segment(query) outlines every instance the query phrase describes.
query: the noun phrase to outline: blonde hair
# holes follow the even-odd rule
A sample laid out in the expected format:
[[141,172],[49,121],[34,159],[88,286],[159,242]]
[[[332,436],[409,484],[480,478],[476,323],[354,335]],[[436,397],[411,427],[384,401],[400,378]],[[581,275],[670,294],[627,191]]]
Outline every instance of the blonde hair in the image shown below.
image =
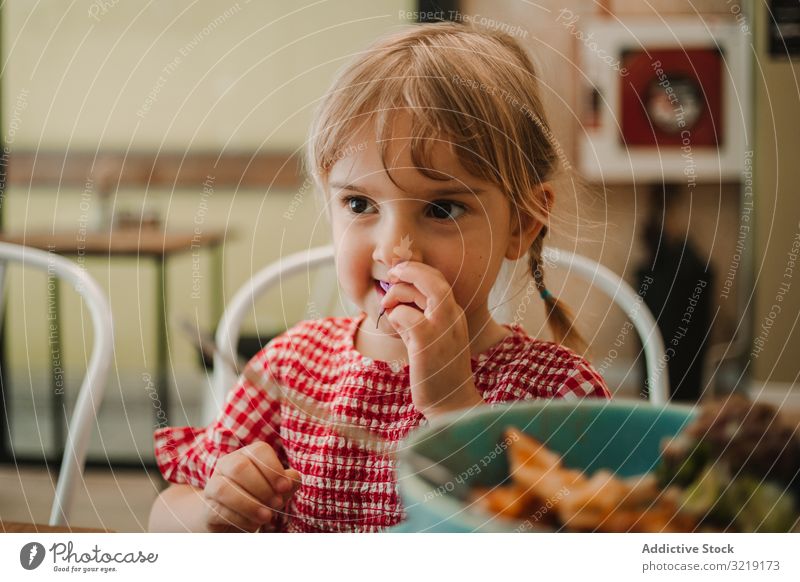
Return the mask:
[[560,151],[545,118],[533,64],[514,39],[503,33],[450,22],[414,26],[382,38],[358,56],[341,71],[319,105],[312,124],[306,154],[307,168],[322,191],[327,190],[327,174],[332,165],[341,158],[341,147],[368,124],[372,123],[384,163],[392,125],[392,116],[401,110],[411,116],[411,158],[421,173],[433,179],[448,179],[431,168],[431,151],[439,139],[450,140],[461,165],[474,176],[497,184],[508,197],[522,219],[539,221],[544,225],[528,251],[528,265],[537,289],[545,301],[547,323],[556,341],[582,353],[587,345],[574,326],[571,310],[546,290],[541,253],[549,222],[549,210],[539,185],[549,180],[557,169]]

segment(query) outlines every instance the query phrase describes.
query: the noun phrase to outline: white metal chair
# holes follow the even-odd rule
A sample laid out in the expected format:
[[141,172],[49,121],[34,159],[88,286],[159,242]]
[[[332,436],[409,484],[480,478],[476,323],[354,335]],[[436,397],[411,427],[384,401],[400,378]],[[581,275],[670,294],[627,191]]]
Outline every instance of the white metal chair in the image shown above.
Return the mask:
[[[236,374],[229,363],[237,361],[237,348],[241,324],[249,311],[253,312],[257,298],[293,274],[333,263],[333,245],[328,245],[303,251],[284,257],[262,269],[240,288],[228,304],[217,328],[215,342],[219,350],[214,356],[214,369],[211,394],[207,394],[204,404],[204,418],[208,423],[215,417],[226,394],[236,381]],[[647,373],[650,404],[665,405],[668,397],[668,385],[667,372],[663,364],[665,353],[663,340],[654,318],[638,294],[620,277],[602,265],[585,257],[558,249],[545,248],[543,258],[547,265],[554,265],[582,277],[611,297],[631,321],[642,341]]]
[[[93,347],[88,366],[68,428],[67,439],[49,521],[49,525],[65,525],[68,521],[76,487],[82,477],[92,425],[104,394],[113,351],[113,332],[110,306],[104,292],[94,279],[75,263],[59,255],[28,247],[0,242],[0,294],[2,293],[6,264],[10,262],[20,263],[24,267],[31,267],[45,271],[48,275],[68,282],[87,304],[93,324]],[[3,314],[0,310],[0,324],[3,320]],[[4,303],[0,296],[0,309]]]

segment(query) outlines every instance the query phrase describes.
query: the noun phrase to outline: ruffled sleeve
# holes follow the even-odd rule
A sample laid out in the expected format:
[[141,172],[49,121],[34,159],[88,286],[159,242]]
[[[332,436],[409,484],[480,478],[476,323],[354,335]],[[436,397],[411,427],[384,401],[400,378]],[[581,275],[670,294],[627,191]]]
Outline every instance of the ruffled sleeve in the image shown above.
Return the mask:
[[279,400],[271,396],[278,394],[274,363],[268,355],[268,348],[264,348],[248,365],[259,371],[262,381],[255,385],[242,375],[227,397],[220,414],[212,424],[206,427],[169,427],[158,429],[154,434],[156,463],[165,479],[176,484],[182,483],[203,488],[210,477],[218,460],[225,455],[254,442],[263,441],[271,446],[285,463],[285,456],[280,437],[281,404]]

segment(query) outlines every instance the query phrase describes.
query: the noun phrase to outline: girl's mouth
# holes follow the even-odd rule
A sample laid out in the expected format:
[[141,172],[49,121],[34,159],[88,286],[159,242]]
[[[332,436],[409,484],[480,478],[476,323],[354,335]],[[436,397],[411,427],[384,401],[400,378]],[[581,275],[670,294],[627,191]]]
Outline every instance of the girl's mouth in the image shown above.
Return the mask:
[[385,295],[392,286],[392,284],[385,281],[375,279],[375,286],[378,293],[381,297]]

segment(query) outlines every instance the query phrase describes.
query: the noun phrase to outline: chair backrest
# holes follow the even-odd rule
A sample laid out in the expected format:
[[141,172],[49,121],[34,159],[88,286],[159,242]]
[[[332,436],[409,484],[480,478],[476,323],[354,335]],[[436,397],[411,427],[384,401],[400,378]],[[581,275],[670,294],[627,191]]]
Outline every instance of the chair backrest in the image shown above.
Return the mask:
[[608,295],[625,314],[633,325],[640,338],[646,366],[646,378],[649,402],[655,405],[663,405],[667,403],[669,395],[669,386],[668,373],[665,365],[666,357],[664,342],[656,321],[643,299],[633,288],[618,275],[606,267],[584,256],[554,248],[544,248],[543,259],[547,264],[553,264],[587,280],[592,287],[596,287]]
[[[237,348],[241,325],[248,312],[255,312],[255,303],[259,297],[293,274],[333,262],[334,253],[332,244],[288,255],[262,269],[240,288],[228,304],[217,328],[215,341],[219,351],[214,357],[214,370],[211,393],[207,395],[204,404],[204,420],[210,422],[216,415],[226,395],[236,380],[236,375],[229,363],[237,361]],[[543,259],[547,262],[582,277],[611,297],[631,321],[642,341],[647,370],[647,384],[649,391],[649,400],[652,404],[661,405],[667,403],[668,391],[667,372],[663,364],[665,353],[663,340],[654,318],[640,296],[620,277],[602,265],[585,257],[558,249],[545,248]]]
[[[104,394],[113,351],[113,331],[110,307],[105,294],[96,281],[75,263],[56,254],[24,246],[0,242],[0,295],[2,291],[6,263],[11,262],[45,271],[48,275],[68,282],[87,304],[93,324],[93,347],[88,365],[68,428],[66,447],[64,451],[49,521],[50,525],[65,525],[68,521],[76,486],[82,479],[91,428]],[[2,324],[2,313],[0,313],[0,324]],[[0,297],[0,305],[5,301]]]

